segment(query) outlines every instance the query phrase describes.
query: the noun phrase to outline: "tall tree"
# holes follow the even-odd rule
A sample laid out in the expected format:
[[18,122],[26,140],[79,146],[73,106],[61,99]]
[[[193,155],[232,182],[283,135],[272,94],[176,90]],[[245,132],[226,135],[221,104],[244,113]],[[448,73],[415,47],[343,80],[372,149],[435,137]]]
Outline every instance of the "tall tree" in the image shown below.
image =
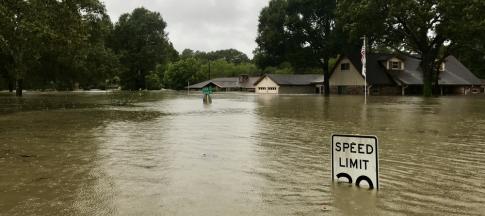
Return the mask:
[[2,54],[9,63],[7,69],[7,75],[10,80],[15,79],[17,96],[21,96],[24,85],[24,80],[30,81],[32,87],[34,80],[40,82],[50,80],[70,83],[71,88],[76,79],[83,78],[80,74],[86,63],[86,48],[89,47],[88,39],[87,20],[91,17],[103,17],[105,13],[104,6],[97,0],[74,0],[70,1],[42,0],[28,0],[22,1],[4,0],[0,6],[0,44]]
[[162,63],[173,56],[173,47],[168,41],[167,33],[164,31],[167,25],[158,12],[153,12],[143,8],[137,8],[130,14],[123,14],[115,25],[114,31],[112,37],[112,47],[120,56],[121,63],[126,67],[126,71],[121,74],[122,83],[124,88],[134,90],[146,88],[145,78],[150,72],[155,70],[157,65]]
[[277,66],[286,61],[286,55],[287,51],[286,46],[286,37],[285,26],[287,15],[287,10],[288,4],[287,0],[271,0],[268,6],[262,9],[259,16],[258,33],[256,40],[258,46],[254,52],[254,61],[262,69],[272,66]]
[[22,96],[23,81],[28,71],[28,66],[36,64],[38,50],[36,44],[40,44],[40,38],[46,34],[46,20],[42,17],[44,10],[39,10],[43,6],[40,1],[26,1],[4,0],[0,6],[0,24],[1,26],[0,30],[2,51],[5,58],[10,59],[10,71],[4,72],[7,76],[9,80],[14,79],[16,80],[16,96]]
[[[352,34],[357,35],[369,35],[376,38],[376,43],[382,43],[394,50],[420,59],[424,85],[423,90],[423,96],[431,96],[433,92],[433,86],[438,86],[439,73],[438,67],[445,58],[457,47],[466,42],[466,38],[476,32],[484,31],[483,14],[485,7],[485,1],[424,0],[407,1],[397,0],[343,0],[338,2],[338,12],[343,23],[345,23]],[[420,54],[418,56],[412,54]]]
[[289,0],[288,9],[288,15],[289,17],[286,26],[289,43],[292,49],[306,54],[316,65],[320,64],[323,69],[324,79],[325,95],[329,95],[330,90],[329,83],[329,59],[337,55],[338,43],[335,36],[335,20],[336,0]]
[[186,59],[183,59],[179,61],[169,64],[167,71],[165,72],[164,79],[165,86],[168,88],[178,90],[184,89],[188,82],[194,82],[199,80],[197,76],[200,69],[200,65],[195,58],[190,58]]

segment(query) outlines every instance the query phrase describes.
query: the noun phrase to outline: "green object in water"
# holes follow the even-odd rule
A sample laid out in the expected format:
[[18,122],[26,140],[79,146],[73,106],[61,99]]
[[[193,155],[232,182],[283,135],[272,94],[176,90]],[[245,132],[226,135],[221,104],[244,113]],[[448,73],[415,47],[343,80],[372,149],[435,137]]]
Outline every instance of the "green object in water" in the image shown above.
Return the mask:
[[213,94],[212,93],[212,87],[204,87],[202,90],[203,93],[207,95]]

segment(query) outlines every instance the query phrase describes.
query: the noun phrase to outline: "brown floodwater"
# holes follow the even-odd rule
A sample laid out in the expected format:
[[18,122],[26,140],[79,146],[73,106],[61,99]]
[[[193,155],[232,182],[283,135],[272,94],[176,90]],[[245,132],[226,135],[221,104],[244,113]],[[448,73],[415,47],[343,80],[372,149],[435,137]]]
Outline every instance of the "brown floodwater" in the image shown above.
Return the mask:
[[[285,95],[275,96],[231,93],[214,95],[212,105],[202,105],[202,95],[188,95],[181,93],[160,92],[121,94],[97,92],[93,93],[27,93],[20,99],[0,92],[0,215],[481,215],[485,214],[485,96],[425,98],[418,97],[370,97],[366,106],[362,96],[333,96],[326,98],[316,95]],[[374,191],[332,182],[330,137],[334,133],[376,135],[379,139],[380,177],[380,191]]]

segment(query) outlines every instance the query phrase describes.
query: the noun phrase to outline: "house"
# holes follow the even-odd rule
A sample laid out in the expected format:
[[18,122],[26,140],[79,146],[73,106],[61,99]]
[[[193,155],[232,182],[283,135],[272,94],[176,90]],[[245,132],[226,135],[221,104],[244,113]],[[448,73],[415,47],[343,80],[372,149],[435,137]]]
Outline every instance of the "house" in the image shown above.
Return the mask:
[[323,82],[323,75],[317,74],[302,74],[294,75],[272,74],[268,74],[263,76],[254,83],[255,87],[255,92],[259,94],[311,94],[318,93],[322,92]]
[[[422,71],[420,67],[420,60],[415,57],[406,56],[391,54],[367,54],[367,74],[366,79],[369,94],[374,95],[419,94],[422,92],[423,82]],[[330,85],[331,93],[344,94],[364,94],[365,79],[361,73],[362,69],[361,57],[359,53],[354,55],[340,56],[331,72],[330,81]],[[441,66],[438,82],[441,90],[441,94],[467,94],[480,92],[481,81],[453,56],[449,55],[445,60]]]
[[235,77],[217,78],[198,83],[187,87],[185,87],[191,90],[200,90],[206,87],[212,87],[216,91],[243,91],[254,92],[255,88],[254,83],[261,77],[251,77],[247,75],[240,75],[239,77]]

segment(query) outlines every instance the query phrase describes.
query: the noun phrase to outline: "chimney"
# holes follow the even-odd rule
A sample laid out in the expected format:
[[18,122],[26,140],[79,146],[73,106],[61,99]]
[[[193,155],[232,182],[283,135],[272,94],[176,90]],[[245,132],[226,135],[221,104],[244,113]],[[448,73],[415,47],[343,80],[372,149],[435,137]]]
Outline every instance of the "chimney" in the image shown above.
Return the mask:
[[244,83],[248,81],[249,79],[249,75],[245,74],[241,74],[239,77],[239,83]]

